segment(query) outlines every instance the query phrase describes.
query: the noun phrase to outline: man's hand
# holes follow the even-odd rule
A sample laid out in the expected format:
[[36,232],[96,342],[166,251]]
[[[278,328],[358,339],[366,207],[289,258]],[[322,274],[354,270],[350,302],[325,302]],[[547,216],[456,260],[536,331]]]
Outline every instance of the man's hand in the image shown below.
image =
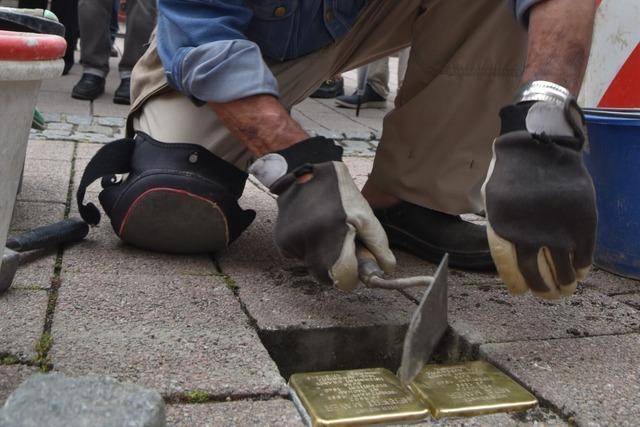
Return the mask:
[[582,149],[585,142],[585,131],[581,111],[572,99],[563,106],[555,102],[531,101],[507,107],[501,111],[502,134],[493,144],[493,158],[483,190],[488,223],[487,230],[491,253],[499,273],[512,293],[519,294],[531,289],[535,295],[545,298],[557,298],[575,292],[577,281],[585,277],[591,265],[596,231],[596,213],[594,187],[582,160]]
[[284,150],[261,157],[252,165],[249,171],[278,196],[279,213],[274,233],[277,245],[284,255],[303,260],[317,279],[324,283],[330,283],[343,290],[354,290],[359,282],[356,254],[356,240],[362,243],[375,256],[378,263],[388,273],[395,267],[395,258],[390,250],[386,234],[366,201],[354,183],[347,168],[341,160],[342,150],[333,141],[320,137],[305,140]]

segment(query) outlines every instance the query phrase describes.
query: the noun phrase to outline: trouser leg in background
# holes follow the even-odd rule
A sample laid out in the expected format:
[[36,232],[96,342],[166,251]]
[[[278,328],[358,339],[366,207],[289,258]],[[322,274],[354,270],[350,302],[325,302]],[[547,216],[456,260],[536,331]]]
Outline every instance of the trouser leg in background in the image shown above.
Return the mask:
[[499,0],[433,0],[427,3],[427,10],[417,19],[406,77],[396,100],[396,107],[384,120],[383,133],[370,179],[376,187],[411,203],[454,215],[482,210],[480,188],[491,158],[491,143],[499,131],[499,109],[509,103],[519,83],[524,64],[526,49],[526,35],[514,20],[506,2]]
[[156,24],[156,0],[127,0],[127,27],[123,55],[119,65],[119,69],[121,78],[129,77],[134,66],[147,49],[149,38]]
[[112,12],[112,0],[79,0],[78,11],[79,26],[81,38],[80,60],[85,73],[96,75],[105,78],[109,71],[110,37],[109,25]]
[[380,96],[386,99],[388,96],[390,91],[389,86],[389,58],[387,57],[373,62],[364,67],[358,68],[358,89],[362,92],[367,84]]

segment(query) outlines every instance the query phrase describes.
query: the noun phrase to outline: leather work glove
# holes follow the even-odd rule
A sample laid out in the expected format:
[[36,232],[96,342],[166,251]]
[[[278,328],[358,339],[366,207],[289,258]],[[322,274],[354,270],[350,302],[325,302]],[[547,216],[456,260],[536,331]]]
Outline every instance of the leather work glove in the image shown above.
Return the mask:
[[249,171],[276,195],[279,210],[274,232],[276,244],[283,255],[303,260],[313,275],[321,282],[331,284],[343,290],[350,291],[357,287],[359,282],[356,254],[356,239],[368,248],[384,271],[389,272],[395,267],[395,257],[390,250],[386,234],[370,207],[354,183],[345,164],[341,162],[342,149],[331,140],[321,137],[315,137],[301,142],[281,151],[263,156],[252,164]]
[[561,102],[555,99],[530,100],[506,107],[501,111],[502,127],[501,135],[493,143],[493,157],[483,189],[488,224],[487,230],[491,253],[499,273],[512,294],[521,294],[529,289],[539,297],[550,299],[570,295],[576,290],[577,282],[588,274],[593,256],[597,218],[593,182],[583,163],[582,151],[586,141],[586,131],[581,110],[567,91]]

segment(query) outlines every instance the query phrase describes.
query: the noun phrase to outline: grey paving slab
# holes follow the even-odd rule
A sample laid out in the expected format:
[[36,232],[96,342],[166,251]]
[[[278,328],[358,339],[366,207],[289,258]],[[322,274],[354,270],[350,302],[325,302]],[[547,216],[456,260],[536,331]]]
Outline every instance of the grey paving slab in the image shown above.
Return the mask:
[[640,334],[554,340],[550,341],[520,342],[505,344],[488,344],[480,347],[481,356],[495,364],[526,385],[539,397],[558,408],[578,425],[598,426],[602,425],[633,426],[637,425],[640,412]]
[[174,427],[188,427],[197,426],[202,427],[235,426],[239,427],[250,426],[279,426],[288,427],[301,426],[302,422],[294,406],[290,401],[282,399],[277,399],[266,401],[242,401],[221,403],[177,405],[170,405],[166,407],[167,417],[167,425]]
[[9,354],[22,359],[32,359],[36,354],[35,347],[41,336],[43,329],[48,299],[47,292],[39,290],[19,290],[11,288],[0,296],[0,312],[3,318],[0,324],[0,354]]
[[71,163],[64,161],[32,159],[27,158],[25,165],[22,190],[18,197],[18,200],[38,201],[49,201],[65,203],[67,199],[68,188],[70,176]]
[[94,373],[108,375],[155,389],[166,395],[191,390],[199,390],[219,398],[241,395],[278,395],[284,393],[284,383],[271,359],[244,315],[237,300],[221,279],[213,276],[204,277],[167,275],[126,276],[121,274],[112,276],[96,275],[75,275],[64,281],[59,291],[58,304],[52,330],[54,342],[50,355],[56,370],[72,375]]
[[589,287],[609,295],[634,292],[640,292],[640,281],[618,276],[596,268],[589,275],[582,283],[584,286]]
[[17,201],[15,205],[12,220],[10,227],[11,232],[10,235],[40,226],[50,224],[64,219],[65,205],[59,202],[43,202]]
[[85,162],[78,162],[78,159],[90,159],[102,146],[101,144],[79,143],[76,150],[76,169],[80,169],[83,170],[88,160]]
[[74,144],[72,142],[49,140],[47,141],[29,141],[27,148],[27,158],[30,159],[69,161],[72,160]]
[[58,113],[84,115],[89,115],[91,106],[89,101],[76,100],[70,97],[70,91],[66,92],[58,91],[50,91],[45,90],[40,91],[36,106],[40,111],[50,113]]
[[210,258],[204,255],[176,255],[156,253],[135,248],[121,241],[115,234],[107,218],[103,216],[102,221],[98,227],[92,227],[86,239],[82,242],[66,250],[62,262],[62,274],[65,278],[72,275],[85,273],[98,274],[112,274],[116,273],[127,274],[195,275],[206,275],[215,273],[215,267]]
[[541,300],[531,295],[512,297],[503,286],[480,286],[459,286],[450,288],[449,309],[450,324],[455,332],[473,344],[564,338],[628,333],[640,330],[640,311],[621,303],[610,297],[588,289],[581,289],[571,298],[553,302]]
[[614,299],[630,306],[638,310],[640,310],[640,293],[635,293],[631,294],[624,294],[613,296]]
[[113,89],[109,91],[104,95],[93,102],[93,113],[97,116],[108,116],[112,117],[116,116],[121,117],[126,117],[128,113],[130,107],[127,105],[114,104],[112,100],[113,98],[113,94],[117,85]]
[[32,374],[36,372],[36,368],[23,365],[10,365],[8,366],[0,365],[0,407],[2,407],[10,394],[24,381]]
[[50,91],[64,93],[70,95],[73,87],[78,81],[80,79],[82,72],[81,66],[75,65],[77,66],[72,67],[69,74],[53,79],[46,80],[42,82],[41,90],[46,91]]
[[57,248],[51,248],[22,254],[20,264],[13,281],[12,288],[17,289],[48,289],[51,287],[57,255]]

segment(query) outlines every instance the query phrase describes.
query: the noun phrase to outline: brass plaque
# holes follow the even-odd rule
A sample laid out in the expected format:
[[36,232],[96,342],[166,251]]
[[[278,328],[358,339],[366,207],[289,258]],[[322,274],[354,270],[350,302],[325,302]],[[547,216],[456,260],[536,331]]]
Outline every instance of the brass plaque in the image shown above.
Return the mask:
[[537,404],[537,399],[524,388],[489,363],[482,361],[470,362],[446,365],[426,365],[410,386],[414,393],[428,405],[432,415],[436,418],[444,416],[473,416],[498,412],[518,411],[530,408]]
[[398,378],[386,369],[377,368],[373,369],[293,374],[289,381],[294,400],[306,415],[308,424],[312,426],[356,426],[406,422],[422,420],[429,414],[428,409],[407,388],[403,388]]

